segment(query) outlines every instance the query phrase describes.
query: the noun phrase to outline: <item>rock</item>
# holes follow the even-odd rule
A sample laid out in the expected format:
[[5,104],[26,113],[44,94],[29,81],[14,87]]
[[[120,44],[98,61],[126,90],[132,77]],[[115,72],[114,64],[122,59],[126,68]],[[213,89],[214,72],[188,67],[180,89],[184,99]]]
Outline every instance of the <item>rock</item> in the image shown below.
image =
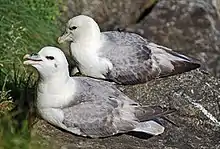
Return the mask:
[[127,31],[137,32],[145,37],[150,40],[173,49],[192,56],[201,60],[204,65],[204,68],[208,70],[218,77],[220,76],[220,23],[219,14],[220,4],[220,0],[169,0],[160,0],[148,16],[138,24],[132,25],[127,28]]
[[87,15],[93,18],[97,21],[100,26],[102,30],[116,29],[118,25],[119,26],[124,28],[125,27],[136,22],[141,14],[148,8],[152,6],[156,1],[157,0],[135,0],[137,1],[129,0],[119,0],[121,1],[115,0],[65,0],[64,2],[64,6],[61,7],[62,14],[61,18],[61,22],[65,25],[66,21],[74,16],[81,14]]
[[49,142],[47,145],[53,148],[72,149],[90,149],[94,148],[101,149],[112,149],[119,148],[134,149],[138,148],[140,149],[151,148],[160,149],[165,148],[169,149],[184,148],[182,149],[191,148],[218,148],[220,143],[220,80],[198,70],[166,78],[151,81],[146,84],[133,86],[119,87],[126,94],[135,100],[140,102],[142,104],[158,105],[169,107],[174,107],[178,111],[166,117],[175,124],[175,125],[165,120],[161,119],[162,124],[167,128],[163,134],[149,138],[142,138],[135,136],[124,134],[101,139],[91,139],[73,135],[67,132],[62,131],[41,120],[34,126],[33,132],[37,133],[41,137]]

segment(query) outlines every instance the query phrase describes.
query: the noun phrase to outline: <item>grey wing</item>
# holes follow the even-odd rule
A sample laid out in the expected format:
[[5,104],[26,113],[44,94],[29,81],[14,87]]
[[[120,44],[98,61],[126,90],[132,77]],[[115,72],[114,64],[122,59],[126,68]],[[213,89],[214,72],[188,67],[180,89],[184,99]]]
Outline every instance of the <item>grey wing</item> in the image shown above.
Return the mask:
[[104,49],[101,55],[108,58],[113,64],[113,69],[109,71],[109,73],[105,75],[107,79],[124,84],[135,84],[144,83],[155,78],[168,76],[180,73],[194,69],[200,66],[199,64],[187,57],[176,53],[165,47],[157,45],[153,43],[148,42],[147,40],[136,34],[131,33],[119,32],[113,31],[115,32],[104,32],[103,34],[105,43],[103,47]]
[[[131,121],[122,121],[121,122],[119,113],[117,109],[115,103],[111,103],[111,100],[100,102],[85,102],[82,104],[77,105],[63,109],[64,117],[63,123],[68,129],[77,128],[83,136],[88,136],[93,138],[110,136],[121,132],[126,132],[131,130],[134,129],[134,123]],[[114,124],[117,123],[117,125]]]
[[140,107],[136,107],[135,110],[135,112],[134,113],[136,118],[141,122],[147,121],[150,120],[157,118],[162,117],[166,115],[170,114],[176,111],[176,109],[171,109],[163,108],[159,106],[144,106]]
[[[77,87],[75,95],[76,100],[75,101],[79,101],[75,103],[79,104],[78,103],[86,101],[99,101],[97,100],[103,101],[101,100],[106,100],[106,98],[111,97],[116,99],[121,102],[125,101],[125,100],[131,104],[137,104],[137,103],[129,98],[119,90],[118,89],[115,84],[115,83],[97,79],[86,77],[74,77],[75,82],[77,83]],[[74,100],[73,102],[73,104],[74,104]]]
[[[85,136],[96,137],[104,137],[113,135],[120,132],[125,132],[130,130],[134,128],[133,125],[134,121],[130,120],[126,121],[120,120],[120,109],[126,104],[139,106],[136,102],[130,99],[117,89],[113,83],[96,79],[85,77],[74,77],[74,80],[77,86],[76,92],[75,93],[74,100],[65,107],[63,109],[64,117],[63,124],[69,129],[77,128],[80,130],[80,134]],[[115,122],[118,125],[114,125]]]

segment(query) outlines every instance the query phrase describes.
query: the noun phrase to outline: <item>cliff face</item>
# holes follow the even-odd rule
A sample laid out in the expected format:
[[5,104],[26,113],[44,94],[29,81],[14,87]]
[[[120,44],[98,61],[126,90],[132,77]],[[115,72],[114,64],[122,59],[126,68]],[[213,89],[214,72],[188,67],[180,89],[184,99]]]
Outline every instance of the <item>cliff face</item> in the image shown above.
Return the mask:
[[142,85],[130,86],[124,87],[120,86],[121,90],[133,99],[140,102],[142,104],[159,105],[176,108],[177,112],[166,117],[176,125],[174,125],[164,120],[161,120],[166,129],[162,135],[152,137],[148,139],[144,138],[139,138],[136,136],[127,135],[125,134],[102,139],[90,139],[72,135],[72,134],[62,131],[48,124],[42,120],[35,125],[34,132],[46,139],[50,143],[49,147],[58,148],[63,145],[69,149],[84,148],[84,149],[91,148],[111,149],[116,148],[127,148],[131,149],[140,148],[142,149],[147,148],[210,148],[218,148],[220,140],[220,110],[219,106],[220,102],[220,80],[217,79],[198,70],[195,70],[187,73],[167,78],[156,80]]

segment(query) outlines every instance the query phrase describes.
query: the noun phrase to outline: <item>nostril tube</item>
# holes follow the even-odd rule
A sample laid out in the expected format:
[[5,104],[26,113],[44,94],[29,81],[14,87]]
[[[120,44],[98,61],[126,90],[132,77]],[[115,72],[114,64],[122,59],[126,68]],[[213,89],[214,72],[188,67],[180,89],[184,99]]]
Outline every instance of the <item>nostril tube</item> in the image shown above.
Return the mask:
[[30,54],[30,56],[38,56],[38,54],[37,53],[34,53]]

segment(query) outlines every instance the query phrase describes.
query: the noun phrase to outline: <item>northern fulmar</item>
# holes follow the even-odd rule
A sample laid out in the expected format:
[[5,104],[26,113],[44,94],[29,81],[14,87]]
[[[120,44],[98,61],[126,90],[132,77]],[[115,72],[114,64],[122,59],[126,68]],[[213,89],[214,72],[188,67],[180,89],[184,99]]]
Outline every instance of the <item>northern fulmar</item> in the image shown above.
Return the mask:
[[23,64],[33,66],[39,72],[39,78],[37,90],[37,103],[36,103],[38,111],[42,118],[54,125],[77,135],[90,137],[94,138],[111,136],[119,133],[136,132],[141,132],[153,135],[158,135],[164,132],[164,127],[154,120],[158,117],[168,114],[173,110],[165,110],[162,108],[155,106],[142,106],[138,103],[132,100],[116,88],[115,83],[87,77],[69,77],[68,63],[64,54],[58,47],[43,47],[37,54],[28,54],[23,57],[27,60]]
[[115,82],[121,84],[128,85],[144,83],[150,80],[157,78],[169,76],[181,73],[195,69],[201,65],[198,62],[188,57],[181,54],[177,53],[166,47],[150,42],[146,39],[137,34],[133,33],[126,32],[114,31],[100,32],[100,29],[97,23],[90,17],[83,15],[79,15],[69,20],[66,26],[66,32],[62,36],[58,38],[58,42],[61,43],[65,41],[70,41],[70,52],[76,63],[78,69],[81,74],[92,77],[97,78],[104,79]]

